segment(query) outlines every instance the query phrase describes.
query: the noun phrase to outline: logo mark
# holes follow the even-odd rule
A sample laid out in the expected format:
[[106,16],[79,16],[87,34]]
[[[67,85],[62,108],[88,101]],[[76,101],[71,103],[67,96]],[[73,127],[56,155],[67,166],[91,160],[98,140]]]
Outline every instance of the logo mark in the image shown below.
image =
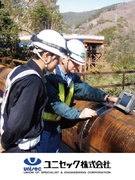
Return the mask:
[[39,165],[41,162],[42,161],[38,158],[30,157],[32,158],[26,158],[24,161],[25,164],[28,165],[32,166]]

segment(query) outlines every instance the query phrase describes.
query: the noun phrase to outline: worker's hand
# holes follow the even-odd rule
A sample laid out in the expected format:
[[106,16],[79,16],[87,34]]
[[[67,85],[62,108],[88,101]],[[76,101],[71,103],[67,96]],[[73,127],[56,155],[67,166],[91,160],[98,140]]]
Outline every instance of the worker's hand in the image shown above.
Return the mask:
[[97,116],[96,110],[95,112],[94,110],[87,108],[85,108],[81,113],[79,117],[80,119],[91,118]]
[[119,97],[117,97],[106,95],[104,99],[106,102],[113,104],[117,102],[118,98]]
[[116,103],[118,99],[117,97],[109,96],[108,98],[108,102],[112,104]]
[[6,150],[2,147],[1,142],[1,138],[0,141],[0,153],[4,152]]

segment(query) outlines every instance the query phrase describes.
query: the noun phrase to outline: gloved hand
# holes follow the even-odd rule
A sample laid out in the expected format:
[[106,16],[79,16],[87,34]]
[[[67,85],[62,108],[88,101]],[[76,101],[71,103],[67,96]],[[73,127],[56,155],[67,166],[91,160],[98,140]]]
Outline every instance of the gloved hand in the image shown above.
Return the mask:
[[91,118],[97,116],[97,115],[96,111],[89,108],[85,108],[81,113],[79,117],[81,119]]

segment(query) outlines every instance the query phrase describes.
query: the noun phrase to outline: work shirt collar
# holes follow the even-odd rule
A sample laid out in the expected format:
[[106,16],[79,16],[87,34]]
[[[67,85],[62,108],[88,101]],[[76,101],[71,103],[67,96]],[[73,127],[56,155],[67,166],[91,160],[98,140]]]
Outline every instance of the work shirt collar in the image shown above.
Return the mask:
[[64,74],[64,73],[61,68],[59,64],[56,68],[56,74],[62,78],[62,80],[66,81],[67,85],[67,87],[70,87],[72,85],[73,81],[73,77],[72,73]]
[[27,64],[29,65],[27,66],[29,66],[38,73],[41,77],[44,84],[47,82],[45,78],[44,74],[39,67],[33,60],[29,60]]

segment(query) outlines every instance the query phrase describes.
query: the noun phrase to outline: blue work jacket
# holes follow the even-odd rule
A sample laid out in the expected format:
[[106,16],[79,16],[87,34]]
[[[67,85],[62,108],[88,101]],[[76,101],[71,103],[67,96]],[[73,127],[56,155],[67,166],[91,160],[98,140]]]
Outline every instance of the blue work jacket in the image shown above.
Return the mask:
[[60,100],[59,93],[59,82],[63,83],[65,88],[65,93],[68,94],[69,89],[67,86],[67,82],[61,78],[61,76],[51,73],[46,74],[47,84],[48,95],[49,99],[46,107],[46,111],[48,112],[55,113],[66,119],[73,120],[78,119],[81,112],[82,111],[80,111],[72,106],[73,99],[84,100],[99,102],[103,102],[106,94],[105,92],[99,89],[95,88],[94,88],[85,82],[82,81],[78,75],[71,73],[70,74],[70,78],[72,75],[72,79],[74,83],[74,93],[72,101],[70,106],[66,105],[65,103]]

